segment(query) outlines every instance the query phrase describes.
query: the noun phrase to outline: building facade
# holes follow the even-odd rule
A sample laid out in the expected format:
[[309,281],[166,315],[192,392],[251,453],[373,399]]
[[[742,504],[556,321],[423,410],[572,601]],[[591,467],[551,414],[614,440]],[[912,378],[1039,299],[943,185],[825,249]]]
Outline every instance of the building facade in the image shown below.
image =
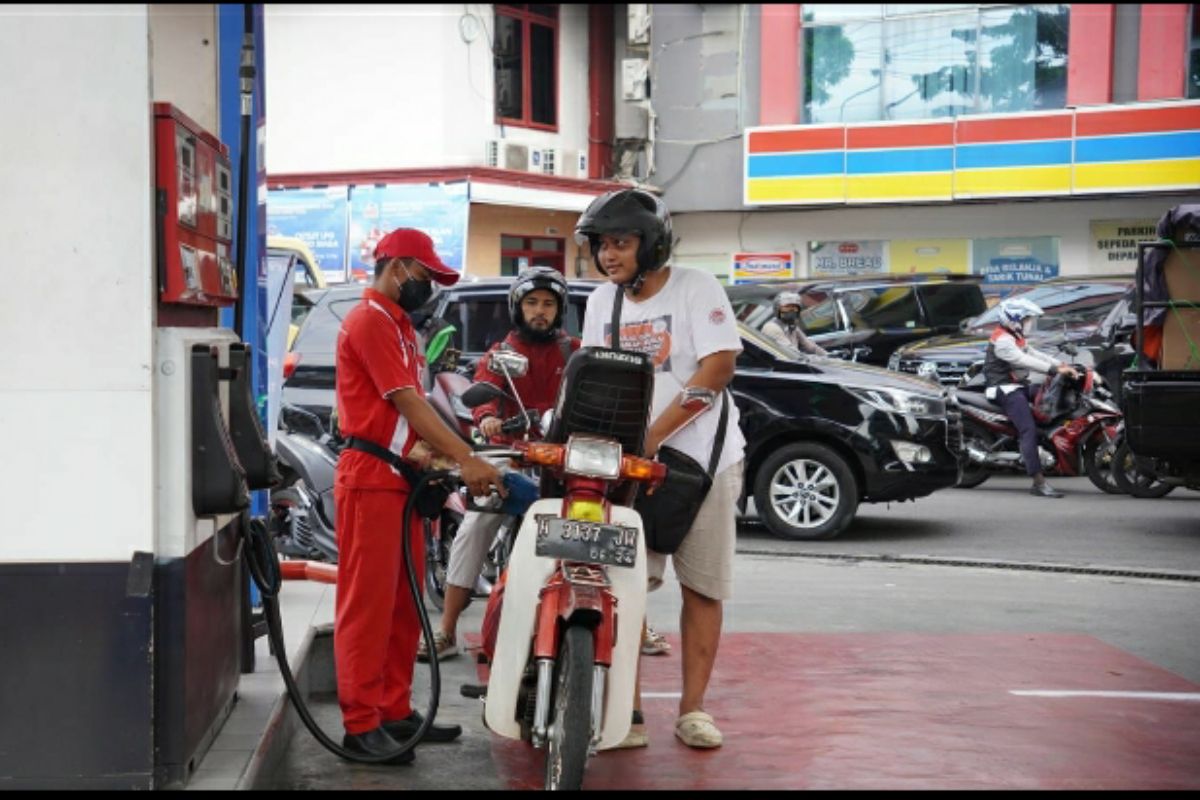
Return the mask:
[[1191,5],[898,5],[781,4],[754,6],[653,6],[650,74],[652,115],[658,120],[648,181],[662,188],[679,236],[676,261],[734,278],[737,254],[789,254],[797,277],[923,271],[982,273],[991,289],[1062,275],[1132,272],[1138,239],[1153,238],[1153,223],[1168,207],[1200,195],[1200,83],[1196,68],[1198,16]]

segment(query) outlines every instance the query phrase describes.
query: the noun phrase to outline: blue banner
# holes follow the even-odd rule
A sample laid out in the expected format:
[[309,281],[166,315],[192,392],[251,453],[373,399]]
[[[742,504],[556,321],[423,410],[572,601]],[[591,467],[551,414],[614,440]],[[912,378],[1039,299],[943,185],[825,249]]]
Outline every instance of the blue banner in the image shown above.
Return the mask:
[[983,288],[986,293],[989,285],[1033,284],[1059,275],[1059,241],[1057,237],[1029,237],[1025,238],[978,239],[973,242],[973,271],[986,279]]
[[444,184],[396,184],[384,186],[355,186],[350,188],[349,259],[352,280],[369,280],[374,266],[373,250],[376,244],[383,235],[398,227],[417,228],[432,237],[437,252],[445,264],[462,271],[464,266],[469,207],[469,200],[466,182]]
[[346,281],[347,215],[348,207],[347,188],[343,186],[322,189],[268,190],[267,201],[268,235],[295,237],[305,242],[312,251],[328,282]]

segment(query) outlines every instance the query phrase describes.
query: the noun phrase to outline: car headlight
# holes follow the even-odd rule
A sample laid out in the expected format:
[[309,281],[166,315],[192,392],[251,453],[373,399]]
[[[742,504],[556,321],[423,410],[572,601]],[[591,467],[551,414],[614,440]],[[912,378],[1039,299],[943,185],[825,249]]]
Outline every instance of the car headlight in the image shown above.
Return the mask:
[[577,475],[615,480],[620,477],[622,450],[619,442],[603,438],[572,435],[567,441],[563,472]]
[[846,387],[847,391],[860,400],[879,410],[891,413],[909,414],[920,417],[941,417],[945,415],[945,403],[943,399],[897,389],[873,389],[858,387]]
[[927,447],[910,442],[899,440],[891,440],[891,445],[898,458],[903,462],[907,464],[915,463],[926,464],[932,462],[932,453]]

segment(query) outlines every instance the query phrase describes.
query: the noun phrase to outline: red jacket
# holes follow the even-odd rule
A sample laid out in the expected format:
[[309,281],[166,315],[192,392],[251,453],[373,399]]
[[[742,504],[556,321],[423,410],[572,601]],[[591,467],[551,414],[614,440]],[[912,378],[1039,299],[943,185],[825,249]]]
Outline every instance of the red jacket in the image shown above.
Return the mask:
[[[581,340],[561,332],[559,338],[543,343],[533,343],[522,338],[513,331],[508,334],[504,341],[492,346],[488,354],[506,344],[529,359],[529,369],[525,376],[512,379],[526,409],[540,414],[554,407],[566,362],[564,355],[564,339],[571,354],[580,347]],[[492,416],[504,420],[520,413],[520,409],[513,403],[503,399],[498,399],[473,408],[473,417],[477,426],[485,417]],[[488,367],[487,354],[478,361],[474,377],[475,381],[492,383],[510,395],[511,391],[503,374],[492,372]]]

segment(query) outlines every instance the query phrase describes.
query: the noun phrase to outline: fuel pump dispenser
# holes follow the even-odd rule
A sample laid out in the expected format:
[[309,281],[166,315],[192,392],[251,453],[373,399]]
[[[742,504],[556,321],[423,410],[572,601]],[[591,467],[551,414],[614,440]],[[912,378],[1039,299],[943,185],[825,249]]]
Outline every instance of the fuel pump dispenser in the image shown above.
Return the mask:
[[230,253],[234,223],[229,149],[178,109],[166,103],[155,103],[157,325],[154,334],[158,479],[155,590],[155,766],[158,786],[185,781],[231,711],[241,670],[242,596],[248,584],[240,556],[252,490],[267,488],[279,478],[248,386],[251,350],[232,330],[218,326],[220,308],[234,304],[241,289]]

